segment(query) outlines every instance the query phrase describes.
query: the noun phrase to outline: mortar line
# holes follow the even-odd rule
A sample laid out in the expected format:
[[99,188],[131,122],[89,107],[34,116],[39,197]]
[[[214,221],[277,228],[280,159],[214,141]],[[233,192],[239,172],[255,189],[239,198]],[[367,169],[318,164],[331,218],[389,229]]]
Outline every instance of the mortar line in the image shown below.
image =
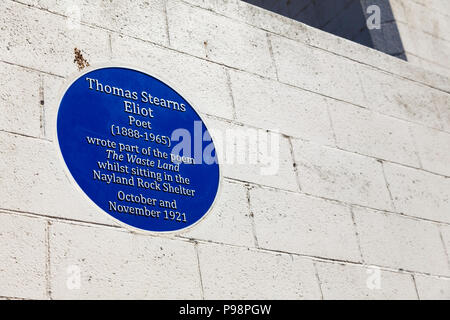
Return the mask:
[[278,67],[276,63],[276,62],[273,50],[272,42],[270,38],[270,36],[268,32],[266,32],[266,38],[268,46],[269,52],[272,62],[273,68],[274,66],[276,79],[279,83]]
[[246,191],[247,205],[249,213],[249,217],[251,222],[252,231],[253,235],[253,239],[255,248],[259,248],[260,247],[259,244],[256,230],[255,217],[253,211],[251,207],[250,191],[251,187],[248,185],[246,185]]
[[418,145],[416,141],[416,137],[412,128],[411,125],[408,125],[408,131],[412,141],[414,149],[414,152],[417,159],[419,165],[421,170],[422,169],[425,170],[423,166],[423,164],[421,158],[419,154],[419,150]]
[[163,8],[165,19],[165,27],[168,45],[168,47],[171,47],[171,43],[169,27],[168,9],[168,0],[165,0],[164,3],[164,8]]
[[[356,71],[358,82],[360,86],[363,97],[365,103],[368,103],[369,99],[368,99],[366,90],[362,77],[363,77],[362,73],[360,69],[357,69]],[[369,109],[371,108],[366,108]]]
[[196,240],[194,243],[194,247],[196,254],[197,260],[197,264],[199,276],[201,292],[201,299],[204,300],[205,298],[204,292],[203,279],[201,271],[200,260],[198,248],[198,243]]
[[112,35],[109,31],[108,34],[108,40],[109,52],[111,60],[113,59],[113,55],[112,40]]
[[42,70],[27,66],[23,65],[13,62],[8,61],[1,59],[0,58],[0,62],[3,63],[17,67],[20,67],[24,69],[38,73],[41,73],[64,79],[65,77],[65,76]]
[[395,205],[395,204],[392,192],[391,192],[388,180],[385,172],[384,163],[383,161],[379,161],[382,171],[383,176],[385,183],[391,202],[392,209],[396,212],[398,211]]
[[324,99],[325,101],[326,108],[328,116],[328,118],[330,125],[333,136],[334,141],[334,145],[337,149],[338,143],[338,142],[335,129],[334,126],[331,113],[330,107],[328,102],[327,99]]
[[354,210],[353,212],[353,207],[350,207],[349,210],[350,210],[351,218],[353,223],[355,234],[356,236],[358,249],[359,251],[362,264],[365,264],[365,260],[362,251],[361,241],[359,232],[355,217]]
[[233,94],[231,78],[228,68],[224,68],[224,71],[226,75],[228,89],[232,104],[232,116],[233,120],[237,120],[237,113],[236,106],[234,98],[234,94]]
[[292,137],[287,137],[289,143],[290,153],[292,161],[293,168],[296,180],[297,186],[300,192],[302,192],[301,182],[300,181],[300,177],[295,156],[293,145],[291,138]]
[[418,289],[415,276],[414,274],[411,274],[412,279],[414,286],[416,295],[417,295],[418,300],[421,300]]
[[38,137],[22,133],[10,131],[8,130],[0,129],[0,132],[17,136],[34,139],[39,140],[45,142],[53,142],[53,141],[43,137]]
[[45,139],[46,135],[45,111],[45,106],[44,85],[44,81],[43,77],[40,73],[39,76],[39,83],[40,81],[39,88],[39,104],[40,124],[40,133],[42,138]]
[[442,227],[440,226],[438,226],[439,233],[440,237],[443,247],[445,255],[446,256],[449,269],[450,271],[450,259],[449,252],[450,248],[448,248],[444,240],[442,232]]
[[46,227],[46,250],[47,248],[46,255],[46,292],[49,299],[52,300],[51,281],[51,258],[50,239],[50,235],[51,221],[47,220]]
[[15,296],[8,296],[0,295],[0,299],[1,298],[8,300],[33,300],[31,301],[38,300],[42,300],[40,299],[33,298],[25,297],[27,298]]
[[321,299],[322,300],[324,300],[323,290],[322,287],[322,283],[319,274],[317,266],[315,261],[312,262],[315,273],[316,280],[317,280],[320,293]]
[[0,213],[11,214],[33,218],[49,219],[56,222],[67,223],[75,225],[79,225],[89,227],[96,227],[96,226],[112,228],[117,229],[123,229],[121,226],[95,222],[96,221],[89,221],[79,220],[71,218],[59,217],[46,214],[42,214],[28,211],[17,210],[5,208],[0,208]]

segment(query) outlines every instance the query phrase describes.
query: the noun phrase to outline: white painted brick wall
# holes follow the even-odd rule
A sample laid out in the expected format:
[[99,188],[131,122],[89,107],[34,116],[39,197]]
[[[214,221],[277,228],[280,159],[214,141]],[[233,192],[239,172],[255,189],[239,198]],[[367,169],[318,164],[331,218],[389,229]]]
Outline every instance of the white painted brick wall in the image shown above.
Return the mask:
[[383,176],[381,163],[372,158],[328,147],[321,146],[299,140],[293,140],[293,149],[298,172],[301,190],[309,194],[342,201],[348,203],[354,203],[369,207],[390,210],[392,206]]
[[332,258],[343,260],[360,262],[361,258],[358,248],[358,242],[350,210],[348,207],[325,200],[287,192],[255,188],[250,191],[251,210],[254,217],[258,246],[264,249],[292,252],[304,255]]
[[[0,56],[0,174],[0,239],[5,245],[0,252],[0,298],[62,299],[67,298],[174,298],[407,299],[450,298],[450,158],[450,81],[444,74],[438,74],[236,0],[137,0],[125,10],[123,2],[78,1],[82,22],[77,29],[68,29],[68,3],[45,0],[1,1]],[[54,139],[59,95],[70,74],[77,73],[73,48],[79,48],[89,64],[110,63],[135,65],[168,81],[188,99],[201,114],[214,138],[220,156],[226,156],[234,143],[219,136],[226,130],[260,130],[272,134],[279,140],[279,170],[273,175],[262,175],[263,161],[253,164],[222,164],[223,178],[220,197],[207,218],[189,231],[171,236],[141,235],[123,228],[95,208],[70,181],[66,175]],[[433,38],[430,27],[443,3],[437,0],[418,4],[427,9],[417,19],[424,22],[422,39]],[[424,53],[428,45],[437,47],[434,57],[444,61],[448,53],[440,41],[431,39],[432,44],[417,44]],[[371,289],[371,269],[380,268],[380,288]],[[69,289],[76,267],[80,272],[80,287]]]

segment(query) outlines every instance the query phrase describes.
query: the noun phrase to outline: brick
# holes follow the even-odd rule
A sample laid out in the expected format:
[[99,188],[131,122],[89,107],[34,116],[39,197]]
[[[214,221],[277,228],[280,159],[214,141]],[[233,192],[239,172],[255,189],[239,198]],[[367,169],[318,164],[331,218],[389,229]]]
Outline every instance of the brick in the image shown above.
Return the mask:
[[250,191],[251,210],[254,216],[257,239],[260,247],[268,249],[343,260],[360,261],[360,254],[357,243],[356,233],[349,208],[323,200],[292,193],[257,188]]
[[191,102],[197,111],[229,119],[233,118],[232,100],[225,69],[221,66],[171,50],[161,48],[143,41],[140,41],[132,38],[115,35],[112,38],[112,44],[113,58],[132,65],[136,64],[137,59],[144,66],[150,66],[147,72],[165,81],[182,95],[186,99]]
[[333,101],[330,110],[334,132],[335,132],[338,146],[344,149],[366,155],[419,167],[420,165],[411,136],[407,122],[373,112],[369,110],[342,103],[343,102]]
[[0,42],[6,44],[0,47],[0,60],[33,68],[65,76],[76,71],[77,67],[74,61],[74,48],[80,49],[83,55],[91,65],[109,60],[110,56],[109,42],[107,32],[82,25],[79,29],[67,29],[67,21],[64,17],[10,1],[3,1],[0,5],[0,11],[5,13],[0,17],[0,23],[3,27],[0,31]]
[[375,111],[388,115],[436,128],[440,128],[440,122],[439,115],[435,107],[435,102],[440,92],[408,80],[400,79],[389,74],[367,68],[361,75],[361,79],[367,99],[367,107]]
[[206,10],[191,6],[181,2],[170,0],[167,5],[170,41],[172,47],[178,50],[186,52],[213,61],[261,75],[269,77],[275,77],[275,71],[270,54],[266,33],[261,30],[216,14]]
[[417,299],[417,295],[415,289],[413,280],[410,274],[392,272],[373,267],[365,267],[361,266],[315,262],[318,273],[324,298],[331,300],[339,299],[368,300],[406,300]]
[[[270,36],[275,62],[277,68],[279,80],[286,83],[342,100],[354,103],[360,105],[364,105],[364,97],[358,76],[360,65],[331,53],[318,49],[307,46],[299,42],[277,36]],[[347,71],[352,69],[352,73]],[[341,76],[345,73],[345,77]]]
[[98,210],[95,206],[68,178],[63,170],[63,160],[57,157],[56,145],[46,141],[4,133],[0,133],[0,171],[2,175],[0,182],[0,188],[7,196],[2,199],[0,208],[4,209],[22,211],[51,216],[86,221],[110,224],[116,223]]
[[[1,100],[0,111],[2,115],[0,119],[0,130],[14,132],[26,135],[38,137],[41,135],[40,122],[41,109],[39,93],[41,81],[38,73],[19,67],[11,65],[5,63],[1,63],[0,74],[0,102]],[[24,86],[25,82],[28,85]]]
[[419,296],[421,300],[450,300],[450,278],[440,278],[421,275],[415,275],[415,279]]
[[233,183],[223,180],[219,192],[217,201],[214,205],[212,210],[202,221],[187,232],[181,235],[185,237],[203,240],[249,247],[254,247],[254,240],[251,220],[249,216],[249,212],[247,196],[247,190],[245,186],[241,184]]
[[47,259],[46,255],[47,251],[46,246],[46,222],[41,219],[12,215],[13,214],[0,213],[0,240],[3,245],[0,254],[0,296],[17,298],[38,299],[46,299],[46,263]]
[[[430,10],[419,4],[413,1],[402,1],[396,0],[392,1],[394,5],[399,11],[403,8],[403,16],[401,16],[401,21],[415,28],[423,31],[436,37],[445,39],[450,40],[448,36],[445,31],[449,30],[450,26],[448,22],[448,18],[442,14],[445,11],[438,11]],[[450,6],[446,9],[449,10]]]
[[403,40],[405,51],[410,52],[416,55],[429,61],[432,61],[444,65],[447,57],[446,54],[450,49],[450,45],[449,41],[438,38],[435,36],[410,26],[400,22],[397,25],[401,36]]
[[420,66],[425,70],[432,72],[441,74],[443,78],[444,79],[448,79],[450,75],[450,68],[434,63],[413,55],[414,54],[408,54],[408,61],[412,63]]
[[320,299],[320,293],[318,284],[315,278],[315,271],[311,260],[304,259],[287,255],[256,251],[251,249],[205,244],[200,244],[199,249],[200,266],[205,299]]
[[333,135],[328,114],[326,101],[324,97],[296,88],[281,84],[275,81],[262,79],[258,77],[240,72],[230,72],[231,76],[232,90],[236,111],[236,116],[238,121],[261,128],[276,129],[285,134],[291,136],[304,138],[326,144],[334,144]]
[[437,130],[419,126],[412,126],[412,130],[416,143],[418,149],[418,153],[424,169],[429,171],[448,176],[450,176],[450,133],[443,132]]
[[443,177],[422,171],[397,165],[385,163],[384,166],[386,177],[393,199],[394,205],[397,212],[409,215],[436,221],[450,222],[450,217],[448,213],[450,209],[450,204],[449,200],[450,194],[450,180]]
[[222,175],[229,178],[293,191],[298,190],[292,158],[290,151],[290,145],[288,139],[274,132],[242,126],[229,122],[220,120],[210,117],[203,117],[207,127],[213,138],[221,167]]
[[386,214],[368,209],[358,208],[354,208],[355,219],[361,244],[361,248],[364,260],[368,264],[383,266],[399,269],[435,274],[436,275],[450,275],[446,255],[440,238],[438,226],[430,222],[414,220],[393,214]]
[[293,145],[295,161],[299,175],[301,190],[304,192],[315,195],[370,207],[384,209],[391,209],[391,203],[384,179],[381,164],[374,159],[367,157],[331,148],[327,147],[323,147],[310,143],[299,140],[292,140]]
[[[424,59],[414,55],[413,53],[408,52],[407,55],[408,63],[419,67],[423,70],[424,70],[428,71],[428,75],[433,73],[437,75],[439,74],[442,78],[443,79],[447,79],[450,75],[450,68],[435,63]],[[436,102],[435,104],[438,109],[440,109],[440,102]],[[437,89],[441,89],[434,85]],[[446,96],[446,94],[444,94],[440,96]],[[445,108],[447,108],[447,105],[445,105]]]
[[156,0],[140,0],[134,1],[132,6],[120,0],[111,0],[106,4],[100,0],[84,0],[71,3],[51,0],[21,0],[25,3],[70,17],[73,21],[66,18],[66,23],[75,27],[78,13],[81,22],[104,28],[145,40],[166,45],[168,42],[165,14],[164,1]]
[[[51,260],[51,283],[52,297],[58,299],[197,299],[201,297],[200,281],[196,254],[193,243],[185,242],[134,234],[111,228],[74,225],[62,223],[55,223],[51,228],[50,238]],[[71,281],[77,277],[76,267],[79,271],[79,288],[76,288],[77,281]]]
[[182,0],[195,6],[199,6],[206,9],[246,23],[255,27],[301,41],[307,41],[307,26],[304,24],[271,11],[263,9],[240,0],[217,1],[203,0]]

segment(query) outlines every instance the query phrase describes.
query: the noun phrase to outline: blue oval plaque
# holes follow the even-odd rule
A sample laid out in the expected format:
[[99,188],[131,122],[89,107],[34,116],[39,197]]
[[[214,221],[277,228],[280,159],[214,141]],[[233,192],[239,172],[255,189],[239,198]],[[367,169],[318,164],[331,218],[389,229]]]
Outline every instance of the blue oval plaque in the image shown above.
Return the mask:
[[159,232],[180,230],[195,224],[208,212],[216,198],[219,186],[220,176],[216,153],[212,139],[201,118],[188,101],[164,82],[141,71],[122,67],[105,67],[92,70],[80,76],[68,87],[61,100],[57,117],[57,138],[63,159],[72,177],[85,194],[102,210],[122,223],[143,230]]

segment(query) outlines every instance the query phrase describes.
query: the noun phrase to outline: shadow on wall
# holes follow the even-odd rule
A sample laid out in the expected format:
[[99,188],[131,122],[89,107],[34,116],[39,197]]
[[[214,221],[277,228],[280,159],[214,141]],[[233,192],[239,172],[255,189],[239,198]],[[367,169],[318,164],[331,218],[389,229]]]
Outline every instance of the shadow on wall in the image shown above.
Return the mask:
[[333,34],[353,41],[407,61],[401,39],[393,13],[390,5],[389,0],[242,0],[248,3],[255,5]]

